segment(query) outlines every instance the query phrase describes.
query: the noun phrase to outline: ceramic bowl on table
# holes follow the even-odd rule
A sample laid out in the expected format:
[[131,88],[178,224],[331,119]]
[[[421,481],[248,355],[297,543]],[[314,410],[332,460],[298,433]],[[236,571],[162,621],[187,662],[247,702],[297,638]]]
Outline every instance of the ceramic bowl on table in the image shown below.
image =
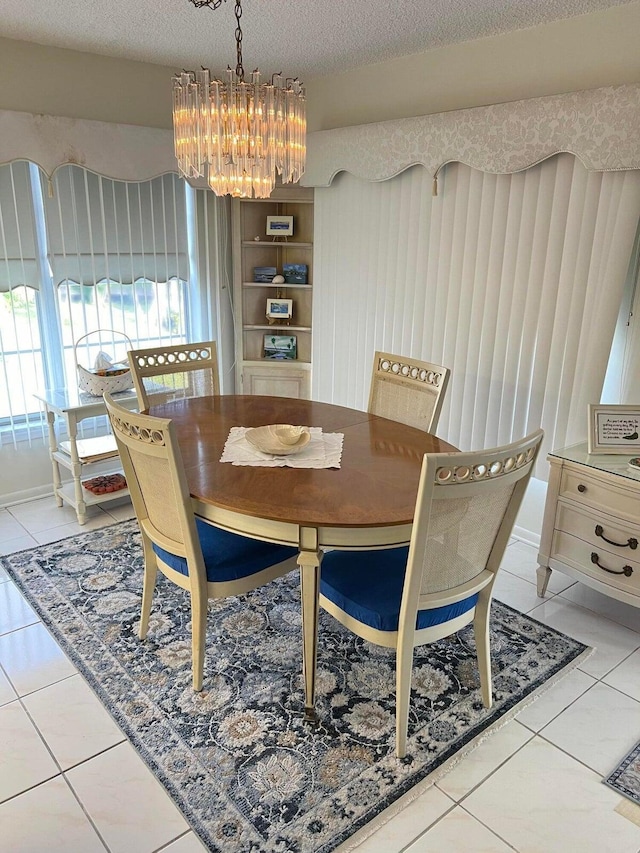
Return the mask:
[[249,429],[245,435],[248,442],[258,450],[264,453],[275,455],[287,455],[296,453],[303,449],[309,442],[311,437],[308,428],[286,424],[275,424]]

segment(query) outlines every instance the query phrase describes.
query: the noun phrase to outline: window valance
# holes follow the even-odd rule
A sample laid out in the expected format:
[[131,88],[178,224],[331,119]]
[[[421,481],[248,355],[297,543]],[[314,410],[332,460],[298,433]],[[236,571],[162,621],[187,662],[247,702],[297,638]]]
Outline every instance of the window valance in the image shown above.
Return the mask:
[[[640,84],[629,84],[416,117],[309,133],[307,167],[301,183],[307,186],[328,186],[341,170],[368,181],[384,181],[419,163],[435,177],[446,163],[456,161],[493,174],[518,172],[561,152],[574,153],[589,171],[640,169]],[[0,110],[0,164],[25,159],[37,164],[50,178],[61,165],[77,164],[105,177],[126,181],[142,181],[177,170],[171,130]]]
[[0,165],[22,159],[37,164],[50,179],[59,167],[70,164],[79,165],[95,173],[115,180],[141,182],[172,172],[178,172],[173,147],[173,132],[168,129],[153,128],[4,110],[0,110]]
[[411,118],[310,133],[307,141],[308,149],[307,170],[301,182],[308,186],[329,186],[337,173],[344,171],[364,180],[379,181],[388,179],[419,163],[436,179],[439,170],[449,162],[459,162],[491,174],[511,174],[525,169],[561,152],[570,152],[580,159],[588,171],[602,171],[640,169],[640,84],[628,84]]

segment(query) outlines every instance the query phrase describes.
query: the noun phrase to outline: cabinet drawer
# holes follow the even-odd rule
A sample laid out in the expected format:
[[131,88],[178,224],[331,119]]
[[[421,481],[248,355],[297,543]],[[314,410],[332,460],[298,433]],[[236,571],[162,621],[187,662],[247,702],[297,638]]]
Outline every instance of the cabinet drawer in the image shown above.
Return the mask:
[[[636,559],[631,559],[626,555],[613,554],[560,530],[556,530],[553,535],[552,550],[552,557],[609,586],[623,590],[631,594],[640,596],[640,562]],[[592,554],[596,555],[599,565],[592,561]],[[623,573],[625,566],[629,576]]]
[[577,507],[560,501],[557,506],[557,512],[555,526],[558,530],[571,534],[585,541],[596,550],[603,550],[621,557],[640,560],[640,525],[633,525],[594,510]]
[[632,490],[605,480],[593,478],[579,471],[568,468],[563,468],[560,486],[560,497],[565,497],[582,505],[603,511],[611,515],[618,515],[632,522],[640,522],[640,496],[636,490]]

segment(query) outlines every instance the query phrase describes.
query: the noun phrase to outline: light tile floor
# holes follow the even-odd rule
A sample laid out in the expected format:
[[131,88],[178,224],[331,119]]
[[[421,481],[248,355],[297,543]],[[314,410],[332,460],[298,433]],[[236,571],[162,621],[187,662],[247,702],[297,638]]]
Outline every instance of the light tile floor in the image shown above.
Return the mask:
[[[596,648],[594,654],[466,756],[445,776],[359,846],[357,853],[555,853],[640,853],[640,809],[601,783],[601,779],[640,738],[640,611],[599,594],[554,571],[546,600],[538,599],[535,588],[536,549],[515,540],[508,546],[495,597]],[[202,853],[203,848],[176,808],[4,572],[0,568],[0,850],[10,853],[147,853]],[[91,508],[88,524],[78,527],[73,510],[56,507],[52,497],[0,510],[0,553],[10,553],[133,517],[127,500]]]

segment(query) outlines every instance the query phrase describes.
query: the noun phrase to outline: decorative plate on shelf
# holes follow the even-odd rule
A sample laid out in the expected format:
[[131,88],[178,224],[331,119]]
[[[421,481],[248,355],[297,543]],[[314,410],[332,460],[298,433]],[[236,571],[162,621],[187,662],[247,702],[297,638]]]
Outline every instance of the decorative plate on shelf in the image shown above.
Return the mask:
[[288,455],[296,453],[303,449],[310,440],[310,433],[306,427],[297,426],[286,424],[277,424],[248,429],[245,435],[248,442],[258,450],[264,453],[275,455]]
[[94,494],[99,495],[115,492],[127,488],[127,484],[125,478],[121,473],[99,476],[82,482],[83,487]]
[[628,460],[628,467],[633,471],[640,473],[640,457],[635,457]]

